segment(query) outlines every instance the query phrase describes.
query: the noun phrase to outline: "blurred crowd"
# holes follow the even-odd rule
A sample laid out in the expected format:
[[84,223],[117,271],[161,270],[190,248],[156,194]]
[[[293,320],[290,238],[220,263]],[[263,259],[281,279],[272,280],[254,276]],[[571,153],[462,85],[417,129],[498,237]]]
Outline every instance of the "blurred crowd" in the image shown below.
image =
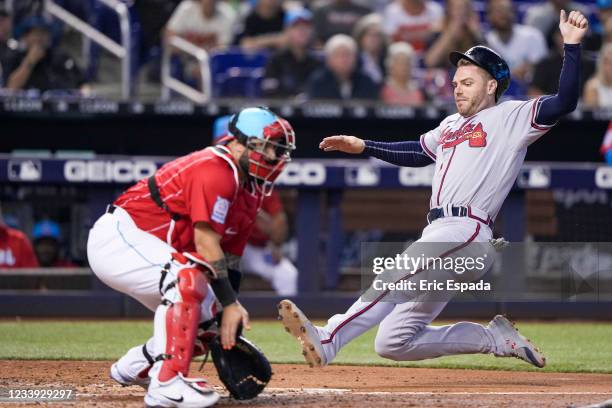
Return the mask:
[[[612,0],[598,0],[594,3],[559,0],[513,2],[509,0],[444,0],[303,0],[132,0],[127,3],[138,18],[140,31],[139,54],[146,54],[164,44],[171,36],[178,36],[212,53],[227,51],[264,54],[264,63],[257,84],[256,96],[279,98],[380,101],[392,105],[418,106],[428,103],[442,103],[452,100],[448,54],[452,50],[465,50],[476,44],[486,44],[501,54],[509,64],[513,79],[507,97],[531,97],[555,92],[562,61],[562,41],[558,29],[559,9],[578,9],[588,16],[591,24],[583,55],[583,102],[586,107],[612,107]],[[75,57],[58,45],[66,29],[55,25],[46,16],[39,0],[14,1],[13,10],[0,9],[0,61],[2,65],[4,87],[10,89],[78,89],[86,93],[96,80],[77,64]],[[194,63],[185,60],[180,66],[186,81],[197,84],[201,79]],[[146,76],[151,81],[159,81],[159,60],[150,56],[143,59],[156,74]],[[72,0],[57,1],[67,7],[76,2]]]

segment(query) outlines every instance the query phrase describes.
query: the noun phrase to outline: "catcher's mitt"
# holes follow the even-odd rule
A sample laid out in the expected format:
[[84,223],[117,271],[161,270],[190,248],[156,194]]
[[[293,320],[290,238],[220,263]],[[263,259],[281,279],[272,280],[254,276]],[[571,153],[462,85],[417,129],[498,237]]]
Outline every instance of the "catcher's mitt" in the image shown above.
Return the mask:
[[220,379],[228,390],[232,397],[238,400],[245,400],[254,398],[261,393],[270,380],[272,375],[271,367],[269,362],[258,347],[242,336],[237,337],[236,345],[231,350],[224,350],[220,342],[220,336],[217,336],[211,340],[209,346],[216,369]]

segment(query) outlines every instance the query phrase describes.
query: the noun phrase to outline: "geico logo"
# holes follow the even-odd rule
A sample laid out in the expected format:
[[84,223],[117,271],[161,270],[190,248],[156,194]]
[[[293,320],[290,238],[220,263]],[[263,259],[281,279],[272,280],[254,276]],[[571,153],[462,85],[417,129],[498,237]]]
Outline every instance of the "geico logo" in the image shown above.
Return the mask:
[[433,175],[434,170],[433,166],[428,166],[421,168],[412,168],[404,167],[400,168],[398,173],[399,183],[404,186],[431,186]]
[[136,181],[149,176],[153,175],[157,168],[156,163],[149,161],[130,161],[126,160],[108,161],[85,161],[73,160],[65,162],[64,169],[64,176],[67,181],[72,182],[109,182],[126,183]]
[[602,188],[612,188],[612,167],[598,167],[595,173],[595,183],[597,187]]
[[324,165],[319,163],[297,163],[293,162],[286,165],[283,171],[277,180],[277,184],[294,186],[301,185],[321,185],[325,183],[326,179],[326,169]]

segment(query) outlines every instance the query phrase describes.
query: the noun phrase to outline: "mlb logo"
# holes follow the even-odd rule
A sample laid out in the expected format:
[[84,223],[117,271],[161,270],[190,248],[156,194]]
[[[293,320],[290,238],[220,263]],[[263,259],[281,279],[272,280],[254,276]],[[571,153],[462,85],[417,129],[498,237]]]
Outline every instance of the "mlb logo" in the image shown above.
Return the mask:
[[9,161],[8,166],[8,176],[9,180],[14,181],[37,181],[41,180],[42,176],[42,163],[38,160],[33,160],[25,159],[23,160],[13,160]]
[[357,167],[348,167],[345,171],[345,181],[348,185],[355,186],[376,186],[380,181],[380,176],[379,169],[370,165],[362,165]]

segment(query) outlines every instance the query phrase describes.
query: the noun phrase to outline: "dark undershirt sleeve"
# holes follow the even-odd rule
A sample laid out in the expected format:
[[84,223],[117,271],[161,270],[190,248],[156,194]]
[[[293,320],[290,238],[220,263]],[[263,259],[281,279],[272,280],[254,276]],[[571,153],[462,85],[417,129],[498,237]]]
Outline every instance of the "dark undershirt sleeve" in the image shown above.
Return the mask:
[[553,95],[548,95],[541,98],[539,107],[535,122],[542,125],[553,125],[563,116],[575,110],[578,102],[580,91],[580,60],[581,48],[580,44],[564,44],[564,53],[563,64],[559,80],[559,86],[557,94]]
[[423,167],[435,162],[423,151],[419,141],[381,142],[365,140],[365,148],[362,154],[364,156],[374,157],[389,163],[406,167]]

